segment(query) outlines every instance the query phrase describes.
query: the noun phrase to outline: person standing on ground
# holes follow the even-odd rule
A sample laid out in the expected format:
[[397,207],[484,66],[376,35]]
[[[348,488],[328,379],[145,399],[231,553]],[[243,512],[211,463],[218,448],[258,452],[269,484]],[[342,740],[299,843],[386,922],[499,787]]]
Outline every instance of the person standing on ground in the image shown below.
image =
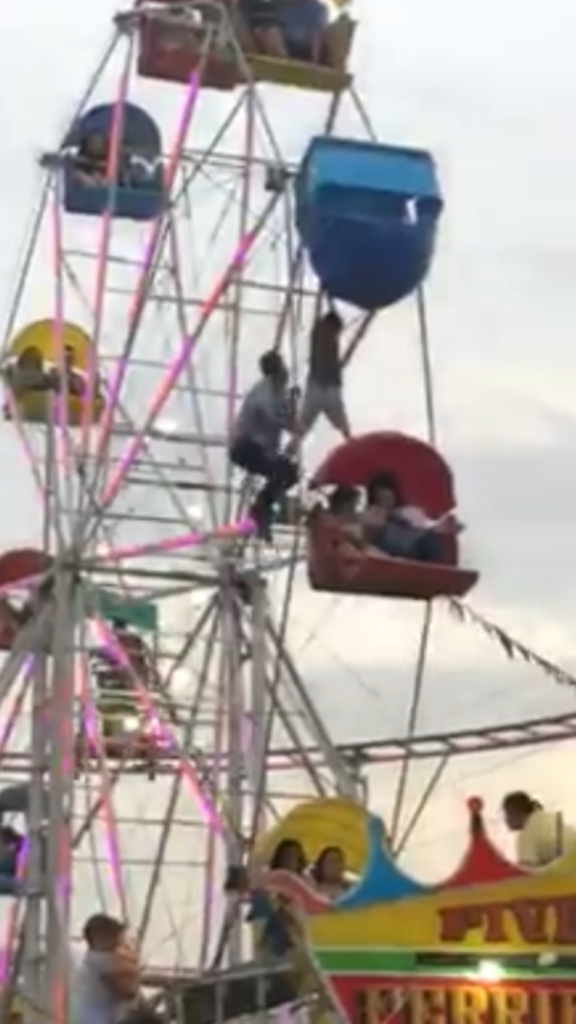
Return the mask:
[[343,320],[333,308],[317,320],[312,329],[310,337],[310,351],[308,375],[298,420],[298,434],[302,438],[311,430],[318,417],[323,414],[336,430],[340,432],[347,441],[351,438],[351,432],[343,392],[343,372],[340,349],[340,341],[343,328]]
[[85,954],[77,974],[75,986],[75,1004],[73,1018],[79,1024],[116,1024],[142,1006],[140,995],[140,975],[138,957],[127,936],[126,924],[104,913],[96,913],[86,921],[83,931],[86,948]]
[[240,408],[233,429],[230,458],[233,465],[252,475],[264,477],[265,482],[252,504],[250,512],[256,523],[261,537],[269,540],[274,507],[297,482],[298,478],[297,466],[291,457],[281,451],[282,433],[293,431],[294,421],[291,398],[288,386],[288,371],[280,354],[271,350],[263,355],[259,362],[261,378],[247,393]]

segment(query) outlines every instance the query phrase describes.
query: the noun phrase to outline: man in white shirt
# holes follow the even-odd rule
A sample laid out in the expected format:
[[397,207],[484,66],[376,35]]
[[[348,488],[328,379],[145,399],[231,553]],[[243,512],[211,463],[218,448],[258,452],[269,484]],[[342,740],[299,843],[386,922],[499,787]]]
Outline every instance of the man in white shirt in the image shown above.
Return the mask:
[[506,825],[510,831],[516,834],[517,856],[518,862],[522,867],[533,868],[544,867],[559,858],[576,849],[576,832],[574,828],[566,824],[560,812],[547,811],[541,803],[522,791],[514,791],[505,796],[502,805],[502,809]]
[[120,921],[103,913],[93,915],[83,927],[87,950],[76,974],[73,1013],[76,1024],[118,1024],[135,1010],[139,1003],[139,976],[137,955],[131,949],[126,938],[126,926]]
[[234,425],[230,453],[231,463],[252,475],[264,477],[265,482],[250,510],[261,535],[266,539],[269,535],[274,506],[297,483],[298,473],[295,462],[280,450],[283,431],[292,431],[294,418],[288,385],[288,373],[282,357],[275,351],[269,351],[262,356],[259,363],[261,378],[248,392],[243,401]]

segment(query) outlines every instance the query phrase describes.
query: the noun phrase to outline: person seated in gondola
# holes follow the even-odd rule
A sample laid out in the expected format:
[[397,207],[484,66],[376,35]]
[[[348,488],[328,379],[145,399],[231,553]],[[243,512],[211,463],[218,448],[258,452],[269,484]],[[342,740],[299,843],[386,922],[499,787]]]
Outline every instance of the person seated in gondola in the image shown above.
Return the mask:
[[346,859],[343,851],[339,846],[331,845],[324,848],[316,859],[310,870],[310,878],[315,888],[330,900],[335,900],[346,893],[352,887],[346,877]]
[[159,183],[159,174],[162,166],[161,157],[151,154],[149,155],[141,151],[129,148],[125,148],[122,153],[122,181],[123,187],[138,190],[143,190],[157,188]]
[[[158,677],[155,664],[148,646],[141,636],[129,627],[126,621],[120,617],[116,617],[111,621],[115,638],[122,649],[132,670],[147,686],[151,686],[158,682]],[[115,663],[121,673],[122,668]]]
[[283,500],[287,492],[298,482],[298,469],[292,457],[280,450],[283,432],[294,432],[293,406],[288,385],[288,371],[280,354],[275,351],[268,351],[262,356],[259,363],[261,378],[247,393],[242,403],[233,428],[230,455],[232,464],[252,475],[264,477],[265,483],[258,493],[249,511],[262,538],[269,539],[275,506]]
[[310,342],[309,370],[298,420],[298,433],[301,438],[310,431],[319,416],[323,414],[335,429],[339,431],[347,441],[351,438],[351,431],[345,404],[343,389],[343,375],[340,350],[340,341],[343,325],[342,319],[336,311],[332,309],[316,321],[311,333]]
[[399,481],[393,473],[383,472],[374,477],[367,486],[367,504],[362,516],[363,536],[367,544],[387,556],[435,564],[445,564],[447,560],[446,553],[446,535],[458,532],[463,528],[449,509],[443,517],[435,521],[430,520],[422,509],[406,505],[403,499]]
[[[72,159],[72,164],[75,177],[79,184],[91,188],[107,186],[108,164],[110,147],[109,136],[103,132],[92,132],[80,139],[76,153]],[[117,183],[118,187],[123,188],[131,187],[130,155],[122,146],[118,154]]]
[[25,837],[10,825],[0,825],[0,895],[9,895],[16,894],[18,887],[17,879],[20,862],[25,846]]
[[32,346],[22,351],[14,363],[7,366],[4,372],[4,378],[13,393],[17,398],[31,392],[44,392],[54,388],[56,380],[53,370],[47,367],[40,351]]
[[237,0],[232,5],[234,26],[241,44],[249,51],[259,53],[272,59],[287,60],[288,54],[282,29],[282,0]]
[[347,14],[342,14],[330,23],[326,5],[319,0],[285,0],[281,5],[281,28],[288,59],[330,68],[334,70],[344,70],[350,48],[354,26]]
[[365,546],[360,509],[360,493],[358,489],[347,485],[337,485],[330,493],[326,507],[319,503],[311,510],[308,522],[311,527],[321,517],[324,531],[332,532],[338,541],[340,547],[345,546],[356,552],[363,550]]
[[101,132],[90,132],[79,140],[77,152],[72,161],[75,176],[79,184],[89,187],[101,187],[106,184],[109,144],[106,134]]
[[[256,887],[252,892],[250,906],[246,920],[261,926],[257,945],[261,955],[268,959],[284,958],[293,947],[298,934],[297,923],[290,900],[280,895],[274,896]],[[273,854],[268,865],[268,870],[281,870],[302,876],[307,866],[305,855],[300,843],[291,839],[285,839],[280,842]]]
[[75,354],[73,346],[65,346],[63,356],[63,374],[60,373],[60,368],[59,363],[55,363],[51,370],[55,384],[55,389],[61,393],[64,389],[63,385],[70,396],[82,397],[86,393],[87,387],[87,375],[75,365]]

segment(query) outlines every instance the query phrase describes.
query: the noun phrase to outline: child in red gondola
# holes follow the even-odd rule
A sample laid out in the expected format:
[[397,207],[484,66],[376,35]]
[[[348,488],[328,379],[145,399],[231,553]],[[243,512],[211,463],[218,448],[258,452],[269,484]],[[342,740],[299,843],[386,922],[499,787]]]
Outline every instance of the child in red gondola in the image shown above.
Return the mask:
[[366,543],[388,556],[436,564],[447,563],[445,535],[461,532],[462,526],[450,510],[438,521],[430,520],[422,509],[406,505],[403,500],[399,483],[394,474],[385,472],[375,476],[367,485],[367,505],[362,515],[363,535]]

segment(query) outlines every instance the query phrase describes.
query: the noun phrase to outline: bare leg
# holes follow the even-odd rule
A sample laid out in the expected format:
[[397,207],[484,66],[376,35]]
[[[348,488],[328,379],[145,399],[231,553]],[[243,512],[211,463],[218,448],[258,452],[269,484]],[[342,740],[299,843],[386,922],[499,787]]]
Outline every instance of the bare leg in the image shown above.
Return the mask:
[[274,59],[287,60],[288,56],[282,35],[280,31],[277,27],[271,27],[264,29],[259,29],[255,30],[254,35],[259,48],[265,55]]
[[333,427],[341,433],[345,440],[351,440],[352,433],[345,404],[342,388],[331,388],[325,392],[322,406],[322,410],[326,417]]
[[232,23],[238,44],[245,53],[253,53],[257,51],[257,45],[244,19],[234,5],[232,8]]
[[312,39],[310,45],[310,62],[315,65],[321,65],[322,61],[322,53],[325,46],[325,40],[321,34],[316,34]]
[[325,63],[334,70],[345,70],[355,30],[355,23],[346,15],[341,15],[338,19],[328,26],[324,35],[323,48]]

